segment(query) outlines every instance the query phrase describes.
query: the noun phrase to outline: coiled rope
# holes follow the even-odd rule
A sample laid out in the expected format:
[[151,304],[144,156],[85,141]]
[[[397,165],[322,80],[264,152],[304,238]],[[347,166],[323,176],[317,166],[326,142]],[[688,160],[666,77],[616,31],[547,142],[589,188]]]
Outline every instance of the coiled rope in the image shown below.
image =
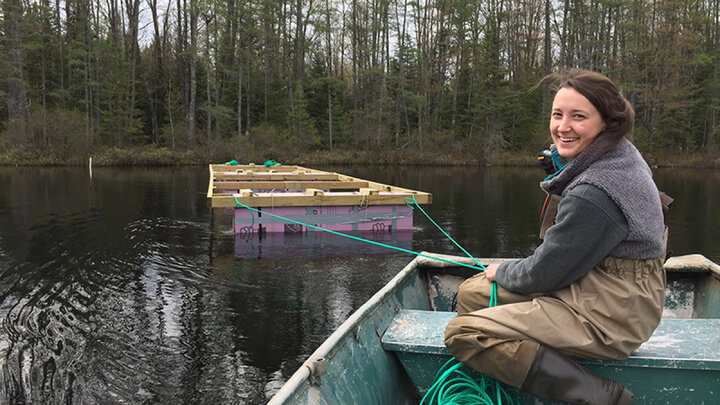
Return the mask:
[[[468,367],[452,356],[440,369],[435,376],[434,383],[422,398],[420,405],[498,405],[506,403],[511,405],[515,403],[498,381],[482,373],[478,379],[474,379],[463,369]],[[496,282],[492,281],[491,287],[489,307],[497,306],[497,289]],[[489,393],[494,391],[495,403]]]
[[[502,404],[504,399],[508,405],[514,403],[512,399],[496,380],[484,375],[478,379],[474,379],[463,370],[466,366],[453,357],[444,364],[436,375],[434,384],[422,399],[420,404],[426,404],[459,405],[485,405]],[[494,392],[495,402],[489,392]]]

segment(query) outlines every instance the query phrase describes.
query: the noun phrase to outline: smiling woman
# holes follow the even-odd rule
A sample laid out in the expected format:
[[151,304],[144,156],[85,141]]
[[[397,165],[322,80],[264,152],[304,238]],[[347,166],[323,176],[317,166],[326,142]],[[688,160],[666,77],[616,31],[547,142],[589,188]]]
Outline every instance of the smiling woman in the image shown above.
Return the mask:
[[[561,156],[572,159],[585,149],[600,133],[610,145],[614,146],[623,138],[632,134],[635,116],[634,109],[610,79],[598,73],[585,70],[575,69],[559,72],[554,75],[557,81],[555,98],[551,115],[550,130],[554,142]],[[572,145],[576,140],[580,140],[580,145]]]
[[[617,382],[595,376],[569,358],[624,359],[650,337],[660,321],[664,299],[665,274],[663,268],[665,257],[663,211],[658,191],[649,168],[636,148],[624,137],[631,132],[634,112],[612,81],[598,73],[574,69],[551,75],[558,83],[549,126],[557,154],[570,161],[540,184],[556,203],[557,214],[541,232],[543,243],[527,258],[488,266],[486,271],[465,281],[457,291],[457,316],[447,325],[445,342],[451,354],[474,369],[543,399],[573,403],[610,405],[631,403],[634,394]],[[497,286],[497,306],[488,307],[489,293]]]

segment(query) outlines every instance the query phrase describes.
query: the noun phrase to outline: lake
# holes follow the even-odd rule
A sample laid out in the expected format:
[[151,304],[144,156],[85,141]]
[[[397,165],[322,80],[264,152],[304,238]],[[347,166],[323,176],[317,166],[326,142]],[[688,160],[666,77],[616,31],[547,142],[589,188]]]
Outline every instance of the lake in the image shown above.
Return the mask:
[[[170,168],[94,168],[91,176],[87,168],[0,168],[0,403],[77,404],[264,404],[333,330],[412,259],[412,255],[356,242],[341,242],[324,236],[310,242],[308,237],[287,238],[277,243],[254,244],[233,235],[230,210],[209,210],[206,205],[208,167]],[[479,257],[519,257],[531,253],[536,245],[539,213],[545,196],[537,184],[544,174],[539,168],[351,167],[316,167],[370,180],[433,193],[433,203],[423,209],[469,252]],[[675,199],[669,218],[670,229],[669,250],[675,255],[698,253],[720,263],[720,171],[684,170],[654,170],[658,186]],[[462,254],[431,222],[415,211],[414,231],[390,242],[417,251]]]

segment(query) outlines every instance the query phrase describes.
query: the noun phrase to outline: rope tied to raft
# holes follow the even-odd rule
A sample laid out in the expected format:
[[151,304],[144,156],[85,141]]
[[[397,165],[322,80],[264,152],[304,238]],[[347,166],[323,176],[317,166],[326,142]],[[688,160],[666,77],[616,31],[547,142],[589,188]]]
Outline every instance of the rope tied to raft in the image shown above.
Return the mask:
[[[494,391],[498,405],[503,404],[503,397],[509,405],[514,403],[499,383],[490,377],[483,374],[476,380],[462,369],[466,366],[455,358],[451,357],[436,374],[433,385],[423,397],[420,403],[422,405],[429,399],[428,405],[468,405],[472,404],[487,405],[494,405],[493,400],[487,392]],[[484,266],[458,243],[423,210],[413,195],[404,199],[406,204],[411,210],[416,208],[451,241],[470,258],[474,261],[476,265],[472,265],[448,259],[433,256],[338,232],[308,224],[254,208],[240,202],[237,197],[233,196],[237,206],[248,209],[251,213],[256,212],[285,221],[351,239],[411,254],[481,271],[486,270]],[[497,306],[497,287],[494,280],[491,284],[491,289],[489,307]]]
[[[414,195],[404,198],[406,204],[409,208],[414,210],[416,206],[425,216],[433,224],[452,242],[463,252],[476,263],[480,270],[484,272],[485,267],[473,256],[468,252],[459,244],[432,219],[422,208],[417,202]],[[412,205],[408,204],[412,201]]]
[[235,195],[233,197],[238,207],[245,208],[252,212],[258,213],[295,224],[304,226],[309,228],[326,232],[335,235],[391,249],[403,252],[444,262],[481,271],[485,269],[482,265],[477,266],[448,259],[434,256],[386,244],[355,236],[334,231],[298,221],[254,208],[240,202]]

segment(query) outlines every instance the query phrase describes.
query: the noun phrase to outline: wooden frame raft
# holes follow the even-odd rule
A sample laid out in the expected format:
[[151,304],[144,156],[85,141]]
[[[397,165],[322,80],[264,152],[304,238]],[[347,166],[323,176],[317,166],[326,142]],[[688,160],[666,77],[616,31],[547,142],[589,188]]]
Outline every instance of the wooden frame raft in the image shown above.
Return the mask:
[[[288,234],[324,230],[343,232],[370,231],[377,235],[387,232],[402,231],[411,231],[413,211],[406,203],[406,198],[413,196],[419,204],[431,203],[431,194],[369,181],[335,173],[295,166],[279,166],[267,167],[256,165],[238,166],[210,165],[210,183],[208,189],[208,206],[214,208],[233,208],[233,233],[251,239],[255,234],[272,233]],[[237,202],[251,208],[258,213],[238,206]]]
[[430,193],[402,188],[356,178],[332,172],[328,172],[297,166],[278,166],[268,167],[253,164],[232,166],[211,164],[209,168],[209,183],[207,195],[207,205],[211,208],[237,207],[235,197],[241,203],[253,208],[274,207],[318,207],[341,206],[405,205],[405,198],[414,195],[418,204],[430,204],[433,198]]

